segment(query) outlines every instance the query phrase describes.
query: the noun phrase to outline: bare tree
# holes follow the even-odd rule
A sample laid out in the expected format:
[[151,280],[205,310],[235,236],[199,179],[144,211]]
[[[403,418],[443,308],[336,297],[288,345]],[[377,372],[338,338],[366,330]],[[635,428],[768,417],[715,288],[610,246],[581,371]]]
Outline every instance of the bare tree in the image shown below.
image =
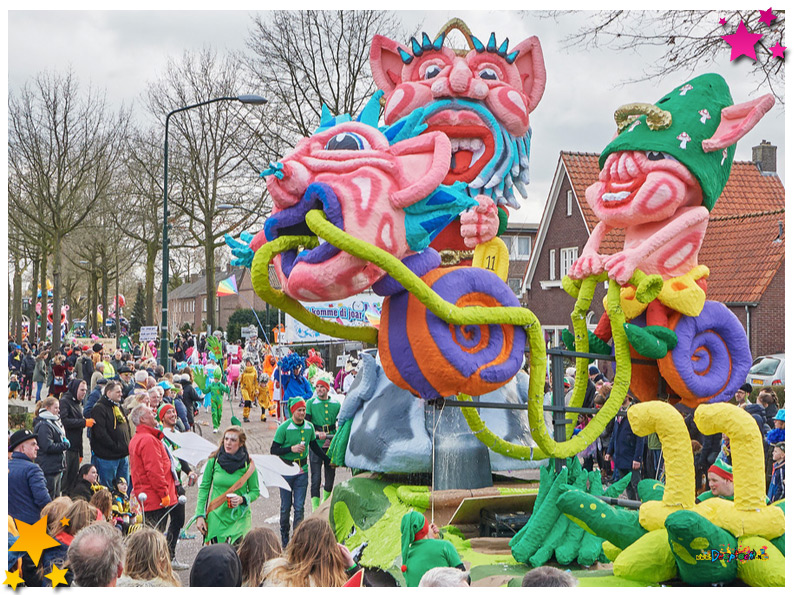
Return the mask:
[[[715,56],[722,54],[729,48],[721,36],[734,33],[740,22],[744,22],[749,32],[764,34],[757,47],[757,60],[743,59],[738,60],[758,82],[758,87],[768,87],[778,101],[784,103],[784,75],[783,60],[773,57],[770,48],[777,42],[783,43],[785,35],[785,11],[776,11],[771,28],[760,22],[758,10],[671,10],[667,11],[611,10],[591,13],[585,26],[563,40],[566,47],[582,49],[602,47],[618,50],[634,51],[643,47],[655,47],[663,49],[663,55],[649,66],[647,70],[633,78],[630,82],[650,80],[682,71],[694,71],[698,66],[712,64]],[[543,15],[557,19],[568,11],[553,11]],[[721,17],[727,21],[724,26],[720,24]]]
[[125,177],[118,198],[120,208],[111,212],[116,225],[124,234],[140,243],[145,255],[145,315],[144,326],[155,325],[155,275],[157,260],[162,245],[160,213],[162,209],[163,193],[162,184],[163,148],[161,142],[161,131],[151,128],[147,130],[132,130],[126,141],[125,162]]
[[[18,178],[22,193],[9,195],[11,206],[17,207],[43,232],[52,237],[53,269],[53,306],[56,322],[60,311],[61,291],[60,276],[63,239],[86,219],[91,208],[108,189],[119,154],[119,139],[123,136],[127,118],[123,110],[116,118],[107,111],[104,98],[90,90],[82,97],[76,78],[69,72],[64,75],[39,74],[32,85],[26,85],[18,95],[12,94],[9,99],[9,170]],[[25,203],[14,205],[15,196],[30,197],[37,208],[25,211]],[[60,334],[55,324],[52,349],[57,350],[60,345]],[[46,266],[42,277],[46,280]],[[44,306],[41,313],[46,317]],[[41,291],[46,295],[46,286]]]
[[275,11],[255,16],[247,43],[250,52],[244,58],[249,75],[265,89],[269,100],[264,146],[273,153],[280,154],[302,137],[310,136],[319,123],[322,105],[326,104],[333,114],[358,113],[377,88],[369,70],[369,47],[375,33],[408,39],[401,31],[399,19],[390,12],[368,10],[352,11],[309,11]]
[[[262,137],[261,119],[249,117],[252,109],[235,102],[219,102],[189,110],[171,119],[171,133],[169,143],[169,202],[176,207],[177,216],[183,217],[178,226],[188,239],[182,246],[203,248],[207,282],[207,324],[215,328],[215,250],[224,245],[223,234],[233,232],[253,219],[251,211],[262,217],[268,213],[264,184],[259,183],[258,174],[266,163],[258,139]],[[221,97],[235,97],[250,91],[240,87],[244,84],[240,64],[231,56],[220,57],[211,48],[195,53],[186,52],[179,61],[170,61],[162,78],[150,85],[148,91],[148,107],[151,114],[162,120],[174,109]],[[224,203],[244,207],[248,210],[218,211],[217,206]]]

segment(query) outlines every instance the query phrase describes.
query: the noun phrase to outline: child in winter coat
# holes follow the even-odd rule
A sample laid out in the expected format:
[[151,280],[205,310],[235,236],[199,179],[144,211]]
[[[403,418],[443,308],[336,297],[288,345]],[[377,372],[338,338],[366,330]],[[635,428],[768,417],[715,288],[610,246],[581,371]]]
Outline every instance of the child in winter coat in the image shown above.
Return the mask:
[[772,457],[774,462],[772,478],[768,493],[768,498],[771,503],[785,498],[785,442],[778,442],[773,445],[773,450]]
[[18,378],[16,374],[11,374],[10,376],[8,388],[9,390],[9,399],[18,399],[18,394],[20,390],[20,384]]

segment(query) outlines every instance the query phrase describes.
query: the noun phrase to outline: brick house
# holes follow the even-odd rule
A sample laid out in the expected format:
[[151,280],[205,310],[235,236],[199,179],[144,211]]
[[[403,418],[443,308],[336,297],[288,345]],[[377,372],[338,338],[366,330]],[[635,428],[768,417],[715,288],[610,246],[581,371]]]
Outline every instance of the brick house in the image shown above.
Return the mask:
[[516,223],[508,221],[507,227],[501,238],[507,246],[510,257],[507,282],[510,287],[519,298],[522,304],[526,306],[525,299],[526,295],[523,289],[523,282],[528,266],[533,244],[538,231],[538,224],[532,223]]
[[[709,299],[723,302],[732,309],[749,333],[751,352],[755,356],[784,351],[784,293],[785,273],[784,212],[785,190],[775,171],[774,147],[764,141],[752,150],[754,162],[734,162],[730,179],[711,213],[710,221],[698,261],[710,268],[707,295]],[[561,152],[523,284],[527,305],[540,319],[549,345],[559,345],[561,329],[570,328],[570,315],[574,302],[561,288],[561,279],[579,255],[598,221],[585,200],[585,189],[599,179],[598,153]],[[603,312],[602,301],[607,289],[605,284],[597,288],[587,320],[590,329],[594,328]],[[623,229],[609,231],[602,243],[601,253],[611,254],[620,251],[624,236]]]
[[[168,293],[168,306],[169,334],[178,331],[185,323],[189,323],[194,331],[202,330],[206,322],[207,303],[206,276],[202,275],[191,275],[190,280]],[[258,311],[265,311],[269,306],[253,290],[249,269],[228,267],[216,270],[215,277],[216,284],[234,275],[236,279],[239,295],[216,297],[216,319],[220,327],[225,329],[232,314],[239,309],[247,309],[252,306]],[[272,265],[270,271],[270,284],[277,289],[281,288]]]

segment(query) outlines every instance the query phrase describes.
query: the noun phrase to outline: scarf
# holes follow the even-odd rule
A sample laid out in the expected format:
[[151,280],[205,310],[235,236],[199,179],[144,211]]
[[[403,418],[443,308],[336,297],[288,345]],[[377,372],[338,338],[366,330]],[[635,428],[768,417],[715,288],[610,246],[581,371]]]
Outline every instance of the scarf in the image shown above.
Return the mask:
[[65,430],[61,422],[60,417],[56,415],[45,409],[44,409],[39,413],[39,417],[48,422],[58,431],[62,438],[65,437]]
[[232,474],[239,470],[244,468],[248,463],[250,458],[246,448],[244,447],[240,447],[235,454],[229,454],[222,448],[217,457],[217,462],[226,473]]

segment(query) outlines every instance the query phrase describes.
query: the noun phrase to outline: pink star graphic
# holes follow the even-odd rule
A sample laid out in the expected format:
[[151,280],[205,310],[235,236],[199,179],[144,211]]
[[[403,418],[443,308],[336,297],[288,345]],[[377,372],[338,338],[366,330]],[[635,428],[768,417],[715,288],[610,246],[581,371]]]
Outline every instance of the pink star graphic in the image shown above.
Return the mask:
[[777,19],[777,16],[772,15],[772,11],[771,7],[765,11],[761,10],[759,11],[761,15],[759,21],[765,24],[770,28],[773,20]]
[[764,36],[761,34],[753,34],[748,31],[743,21],[741,21],[736,33],[729,35],[719,36],[724,40],[732,47],[730,62],[743,55],[750,57],[754,61],[758,60],[754,46]]
[[719,24],[723,26],[726,25],[727,22],[725,18],[720,18],[719,23]]
[[777,44],[771,47],[772,53],[773,58],[778,57],[776,58],[784,59],[784,51],[786,50],[786,46],[781,46],[779,42]]

